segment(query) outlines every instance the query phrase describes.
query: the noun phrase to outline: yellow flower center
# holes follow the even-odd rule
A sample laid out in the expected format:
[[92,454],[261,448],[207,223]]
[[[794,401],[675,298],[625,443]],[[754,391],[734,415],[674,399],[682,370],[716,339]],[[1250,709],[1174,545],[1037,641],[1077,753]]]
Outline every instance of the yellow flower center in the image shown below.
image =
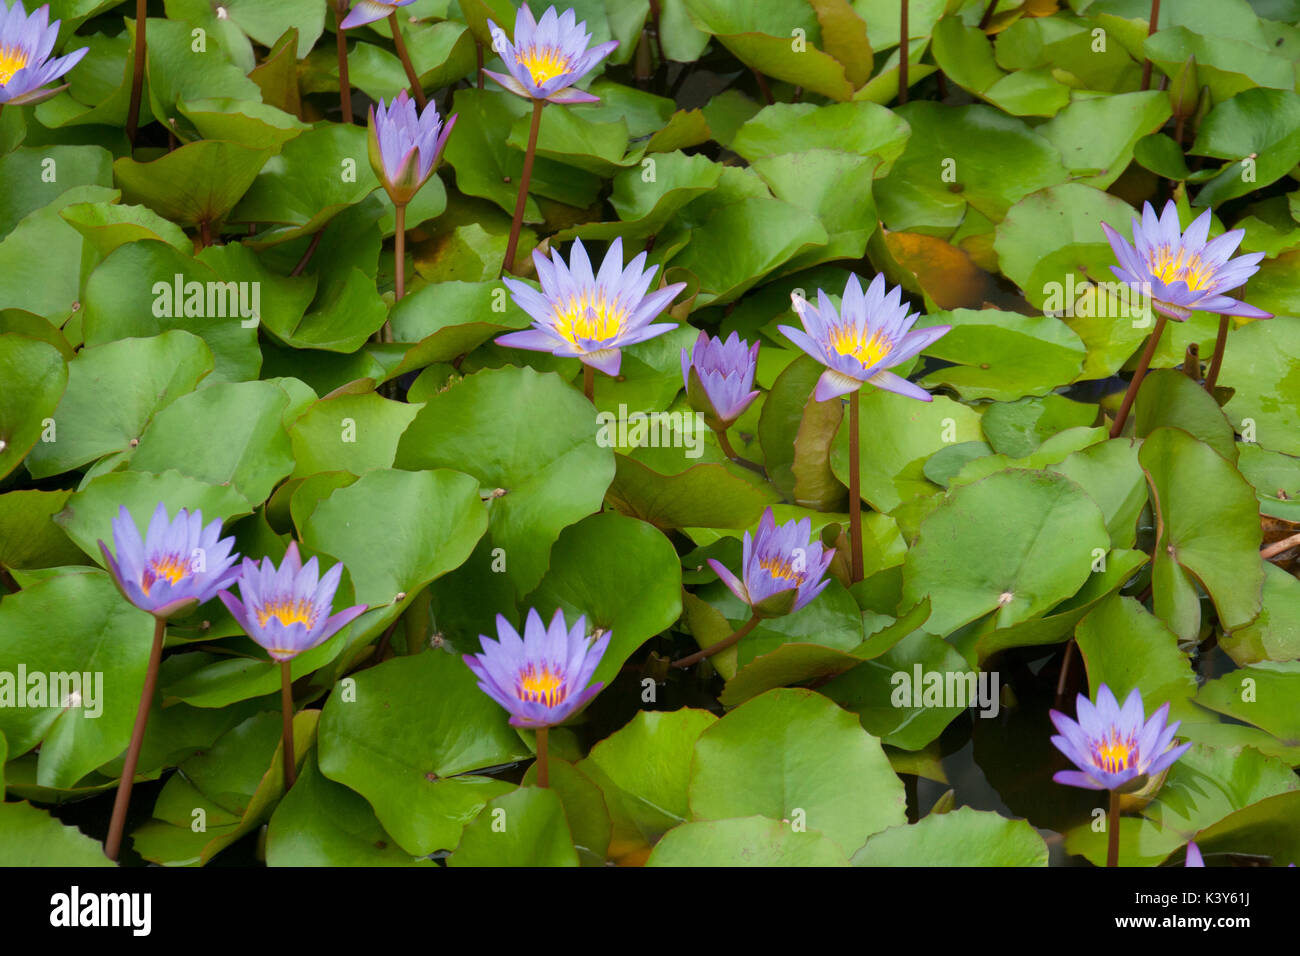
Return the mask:
[[802,574],[795,570],[790,562],[781,556],[773,556],[759,560],[759,566],[768,572],[772,577],[797,583],[802,581]]
[[315,620],[314,608],[311,602],[305,599],[291,600],[283,598],[262,605],[257,610],[259,625],[265,626],[270,619],[274,617],[284,626],[288,626],[294,623],[300,623],[309,629]]
[[178,555],[167,555],[163,557],[151,560],[142,577],[141,586],[144,593],[148,595],[153,584],[160,579],[166,579],[169,583],[174,584],[188,574],[189,570],[188,563]]
[[29,60],[27,51],[16,47],[0,47],[0,86],[6,86],[16,73],[27,66]]
[[517,695],[521,701],[542,703],[548,707],[555,707],[565,700],[567,692],[562,675],[551,671],[548,666],[543,665],[539,673],[535,665],[530,664],[527,670],[520,675],[517,691]]
[[571,68],[571,59],[555,47],[532,47],[525,50],[516,51],[516,61],[528,70],[534,82],[539,85],[557,76],[570,72]]
[[1152,256],[1151,269],[1153,274],[1167,285],[1180,280],[1185,282],[1190,290],[1199,291],[1208,287],[1214,278],[1214,270],[1196,254],[1189,254],[1181,245],[1175,252],[1166,246],[1160,246]]
[[556,305],[554,323],[556,331],[570,342],[576,345],[579,339],[606,341],[614,338],[622,331],[628,311],[618,303],[611,303],[606,300],[604,292],[585,291],[561,305]]
[[892,344],[881,332],[868,329],[860,331],[852,327],[841,326],[832,330],[830,336],[830,345],[839,355],[852,355],[866,367],[872,367],[887,357],[892,349]]
[[1102,742],[1096,746],[1095,753],[1099,767],[1109,773],[1117,773],[1127,768],[1130,757],[1134,748],[1130,741],[1121,740],[1113,734],[1109,739]]

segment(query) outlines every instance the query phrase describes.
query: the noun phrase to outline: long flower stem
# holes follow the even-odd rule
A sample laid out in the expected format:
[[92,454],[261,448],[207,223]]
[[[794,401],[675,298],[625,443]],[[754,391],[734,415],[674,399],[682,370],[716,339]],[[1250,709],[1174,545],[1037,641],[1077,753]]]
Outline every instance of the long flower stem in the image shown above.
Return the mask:
[[167,622],[162,618],[155,618],[154,637],[137,713],[114,804],[108,836],[105,845],[105,855],[115,862],[119,856],[135,774],[157,682]]
[[727,435],[725,429],[713,429],[723,452],[729,460],[762,476],[766,477],[766,470],[757,463],[745,458],[737,453],[731,444]]
[[898,101],[900,105],[906,104],[908,100],[909,72],[909,55],[910,51],[909,34],[909,0],[901,0],[900,15],[900,41],[899,84]]
[[1120,793],[1111,790],[1107,830],[1108,836],[1107,867],[1117,867],[1119,855],[1120,803]]
[[342,24],[347,12],[346,0],[339,0],[335,4],[337,50],[340,102],[343,122],[347,124],[353,124],[353,117],[346,38]]
[[585,364],[583,366],[583,386],[584,396],[590,401],[594,401],[594,392],[595,370],[593,366]]
[[1204,385],[1205,390],[1212,395],[1216,386],[1226,348],[1226,341],[1228,336],[1230,319],[1229,315],[1220,315],[1220,319],[1214,352]]
[[983,30],[987,28],[991,22],[999,0],[990,0],[978,24],[978,29]]
[[393,36],[396,51],[401,61],[412,89],[412,95],[422,113],[427,104],[427,99],[422,88],[418,75],[415,70],[399,26],[397,14],[395,10],[389,14],[389,22]]
[[405,253],[406,239],[405,235],[406,219],[406,203],[396,203],[395,209],[395,299],[399,302],[405,295]]
[[849,491],[851,562],[851,578],[854,583],[861,581],[864,575],[862,537],[859,448],[859,415],[860,389],[852,392],[850,396],[849,435],[849,468],[850,484]]
[[145,67],[146,47],[147,0],[137,0],[135,26],[135,51],[132,78],[132,84],[126,126],[127,137],[134,148],[138,127]]
[[712,656],[736,644],[756,627],[760,621],[759,617],[755,615],[728,637],[693,654],[673,662],[673,666],[682,669],[689,667],[708,657]]
[[1163,313],[1159,313],[1155,327],[1148,340],[1110,431],[1109,438],[1116,438],[1121,434],[1131,408],[1151,361],[1168,318]]
[[282,740],[285,788],[286,793],[296,782],[296,768],[293,729],[294,710],[292,692],[291,660],[281,661],[281,689],[283,724]]
[[[1148,35],[1150,36],[1157,32],[1160,8],[1160,0],[1151,0]],[[1148,57],[1144,62],[1140,89],[1144,91],[1149,90],[1152,71],[1152,62]]]
[[538,727],[536,733],[537,786],[544,788],[549,787],[548,746],[548,727]]
[[508,244],[502,266],[501,275],[513,269],[527,199],[528,189],[531,177],[539,131],[542,111],[546,100],[534,99],[530,130]]

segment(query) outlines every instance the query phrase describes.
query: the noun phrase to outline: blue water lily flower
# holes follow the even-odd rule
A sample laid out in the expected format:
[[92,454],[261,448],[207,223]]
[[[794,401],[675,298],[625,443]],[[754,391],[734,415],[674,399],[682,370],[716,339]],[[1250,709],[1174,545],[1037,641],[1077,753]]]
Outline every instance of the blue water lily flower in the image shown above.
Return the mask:
[[562,610],[557,610],[548,627],[534,608],[527,613],[522,637],[502,615],[497,616],[497,642],[481,634],[482,653],[475,655],[464,655],[465,662],[478,679],[478,686],[511,714],[510,721],[513,726],[536,729],[560,724],[585,706],[604,686],[600,682],[587,686],[611,641],[611,632],[606,631],[594,641],[587,637],[585,616],[579,616],[572,628],[567,627]]
[[505,346],[548,352],[561,357],[573,357],[614,377],[620,372],[621,348],[642,342],[679,327],[675,323],[651,323],[686,285],[678,282],[647,293],[658,266],[643,269],[647,253],[641,252],[624,268],[621,237],[613,241],[597,273],[593,271],[588,255],[580,240],[574,242],[567,267],[557,252],[549,258],[534,250],[533,257],[542,288],[540,293],[522,281],[503,278],[515,302],[533,318],[533,328],[500,336],[495,342]]
[[824,548],[820,541],[811,540],[811,519],[792,520],[777,527],[771,507],[761,517],[755,535],[745,532],[742,543],[741,577],[739,578],[716,559],[708,559],[709,564],[731,591],[747,605],[756,617],[774,617],[797,611],[813,600],[830,583],[824,576],[834,556],[834,549]]
[[940,325],[911,331],[920,313],[909,314],[908,304],[901,302],[901,287],[895,287],[886,294],[884,276],[877,274],[864,293],[856,275],[850,274],[838,313],[824,291],[819,289],[817,307],[799,296],[792,296],[793,306],[804,327],[778,326],[787,338],[826,367],[813,393],[819,402],[856,391],[866,383],[924,401],[932,401],[927,390],[888,370],[913,357],[949,331],[950,326]]
[[395,203],[407,203],[432,175],[458,117],[455,113],[444,124],[434,104],[429,103],[421,113],[406,90],[401,90],[388,106],[382,98],[370,110],[369,156],[372,167]]
[[15,0],[12,7],[0,0],[0,106],[38,103],[56,94],[60,89],[46,86],[68,73],[88,52],[87,46],[61,57],[49,58],[57,40],[61,21],[49,22],[49,5],[44,5],[28,16],[21,1]]
[[349,29],[376,21],[387,17],[397,9],[415,2],[415,0],[357,0],[349,13],[339,26],[343,29]]
[[1141,221],[1133,220],[1131,244],[1106,223],[1101,224],[1119,264],[1110,268],[1125,283],[1137,283],[1140,288],[1149,288],[1154,309],[1175,320],[1186,320],[1194,310],[1255,318],[1271,318],[1272,314],[1222,294],[1243,285],[1256,271],[1265,254],[1261,252],[1230,258],[1245,235],[1244,229],[1233,230],[1207,242],[1212,210],[1207,209],[1182,233],[1176,203],[1169,200],[1158,219],[1150,202],[1144,203]]
[[614,39],[587,49],[592,37],[587,31],[585,21],[577,22],[573,9],[557,15],[555,7],[549,7],[537,21],[525,3],[517,11],[513,44],[493,21],[487,20],[496,48],[509,74],[503,74],[484,69],[484,73],[508,90],[522,97],[559,103],[597,102],[599,98],[572,86],[619,45]]
[[753,386],[759,348],[758,341],[751,346],[733,331],[725,342],[720,338],[712,338],[702,330],[692,351],[683,348],[681,352],[681,367],[688,398],[692,408],[704,414],[707,424],[713,429],[726,429],[737,420],[760,394]]
[[1093,790],[1118,790],[1163,772],[1190,748],[1190,743],[1171,747],[1180,722],[1167,723],[1170,706],[1167,702],[1147,720],[1140,691],[1135,686],[1121,708],[1109,687],[1103,683],[1098,689],[1096,705],[1080,694],[1077,700],[1077,722],[1053,709],[1049,715],[1060,735],[1052,736],[1052,743],[1079,768],[1057,772],[1053,779],[1058,783]]
[[322,644],[365,611],[367,606],[360,604],[331,615],[334,598],[344,566],[338,562],[321,577],[316,556],[302,564],[296,542],[291,542],[278,570],[269,558],[263,558],[260,566],[249,558],[244,559],[238,584],[242,601],[227,590],[220,591],[220,598],[249,637],[266,649],[274,660],[285,661]]
[[221,538],[222,521],[216,519],[204,526],[201,511],[189,512],[182,507],[170,521],[166,505],[159,501],[142,540],[130,511],[123,505],[112,522],[114,552],[101,539],[98,543],[111,574],[124,597],[137,607],[163,619],[188,611],[210,600],[239,576],[233,537]]

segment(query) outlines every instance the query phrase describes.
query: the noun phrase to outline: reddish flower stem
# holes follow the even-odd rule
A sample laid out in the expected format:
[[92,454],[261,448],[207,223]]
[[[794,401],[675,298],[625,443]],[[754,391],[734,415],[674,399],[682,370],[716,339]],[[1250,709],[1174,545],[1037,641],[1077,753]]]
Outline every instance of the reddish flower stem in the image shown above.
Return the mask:
[[335,4],[337,53],[341,112],[343,123],[352,124],[353,120],[348,60],[345,31],[341,25],[347,13],[347,0],[339,0]]
[[999,0],[990,0],[978,24],[978,29],[985,30],[990,24]]
[[1205,390],[1212,395],[1216,386],[1226,348],[1226,341],[1228,336],[1230,319],[1229,315],[1220,315],[1219,325],[1214,352],[1204,385]]
[[134,149],[139,121],[145,66],[146,48],[147,0],[137,0],[135,24],[136,28],[134,61],[133,65],[132,82],[126,127],[127,136]]
[[725,430],[719,429],[713,429],[723,452],[729,460],[766,478],[766,472],[762,465],[745,458],[737,453],[729,440]]
[[500,275],[513,270],[532,171],[540,126],[541,116],[546,100],[534,99],[530,130],[511,229]]
[[673,662],[673,666],[682,669],[689,667],[708,657],[712,656],[736,644],[756,627],[760,621],[759,616],[755,615],[728,637],[697,652]]
[[155,618],[154,637],[133,729],[115,799],[108,836],[105,845],[105,854],[111,860],[118,860],[135,775],[157,681],[165,634],[166,619]]
[[901,0],[900,15],[900,41],[899,86],[898,101],[901,106],[908,102],[909,70],[909,55],[910,51],[909,34],[909,0]]
[[1120,436],[1132,405],[1147,371],[1168,318],[1162,313],[1158,313],[1156,325],[1148,340],[1124,397],[1109,434],[1110,439]]
[[284,769],[285,793],[296,783],[296,766],[293,727],[294,709],[292,691],[291,661],[281,661],[281,688],[283,727],[282,742]]
[[849,468],[850,484],[849,491],[851,562],[851,580],[855,583],[864,579],[860,482],[859,439],[860,389],[851,392],[849,403],[850,407],[849,424]]
[[395,208],[395,301],[401,301],[405,293],[405,253],[406,203],[396,203]]
[[593,366],[585,364],[583,366],[583,390],[586,398],[594,403],[594,388],[595,370]]
[[[1149,19],[1148,37],[1157,32],[1160,8],[1160,0],[1152,0]],[[1144,91],[1149,90],[1152,71],[1152,61],[1148,57],[1144,61],[1140,90]]]
[[397,53],[405,71],[412,90],[412,94],[421,112],[426,108],[427,100],[412,62],[399,26],[397,14],[395,10],[389,14],[389,21]]
[[1108,836],[1107,867],[1117,867],[1119,855],[1120,803],[1120,794],[1116,791],[1111,791],[1107,829]]
[[536,739],[537,783],[539,787],[545,788],[549,787],[548,746],[548,727],[539,727],[536,731]]

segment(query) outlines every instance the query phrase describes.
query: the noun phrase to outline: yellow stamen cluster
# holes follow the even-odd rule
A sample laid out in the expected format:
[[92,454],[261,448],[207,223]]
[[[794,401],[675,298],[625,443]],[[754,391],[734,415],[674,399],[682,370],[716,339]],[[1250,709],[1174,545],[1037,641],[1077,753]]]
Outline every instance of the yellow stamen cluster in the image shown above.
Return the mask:
[[873,332],[869,329],[860,330],[846,326],[840,326],[832,329],[830,333],[830,345],[840,355],[852,355],[866,367],[874,366],[886,358],[892,350],[892,343],[879,331]]
[[571,71],[571,59],[557,48],[551,47],[532,47],[516,51],[516,62],[527,69],[534,82],[540,85],[555,77]]
[[554,707],[562,703],[567,696],[567,690],[562,675],[552,671],[544,664],[539,672],[534,664],[529,664],[527,670],[520,674],[516,693],[520,700],[526,702],[542,703],[548,707]]
[[29,61],[29,54],[20,47],[0,47],[0,86],[6,86],[16,73],[27,66]]
[[292,600],[287,598],[280,598],[259,606],[256,610],[259,625],[264,626],[273,617],[286,627],[294,623],[300,623],[309,628],[315,621],[315,608],[309,600],[303,599]]
[[1214,270],[1203,261],[1198,254],[1190,253],[1180,245],[1175,252],[1166,246],[1160,246],[1153,251],[1150,266],[1153,274],[1167,285],[1177,281],[1184,281],[1190,290],[1199,291],[1208,287],[1214,278]]
[[616,337],[623,329],[628,311],[620,303],[608,301],[603,290],[585,290],[555,308],[554,326],[557,332],[570,342],[576,345],[579,339],[607,341]]
[[166,555],[161,557],[150,560],[141,582],[142,589],[147,596],[153,584],[160,579],[164,579],[173,584],[186,576],[189,571],[188,563],[180,555]]
[[794,569],[790,561],[783,557],[779,556],[771,556],[760,559],[759,566],[768,572],[772,577],[795,582],[802,582],[803,575]]
[[1117,773],[1128,768],[1129,761],[1135,748],[1132,740],[1121,740],[1113,731],[1110,737],[1095,745],[1094,750],[1098,766],[1109,773]]

